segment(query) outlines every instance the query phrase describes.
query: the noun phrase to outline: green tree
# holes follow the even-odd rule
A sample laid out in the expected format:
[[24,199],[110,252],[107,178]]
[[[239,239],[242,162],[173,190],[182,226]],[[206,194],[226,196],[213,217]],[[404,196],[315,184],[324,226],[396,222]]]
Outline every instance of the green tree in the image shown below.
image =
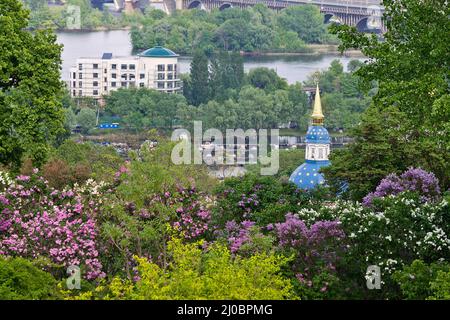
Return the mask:
[[64,131],[64,112],[61,106],[62,90],[62,84],[60,80],[61,46],[57,44],[55,34],[47,30],[38,31],[31,33],[25,30],[28,24],[29,14],[18,0],[5,0],[0,3],[0,44],[1,49],[0,54],[0,163],[13,165],[19,167],[22,157],[26,154],[32,158],[37,165],[42,164],[48,153],[50,144],[54,142],[57,135]]
[[262,67],[257,68],[251,69],[247,76],[248,83],[257,88],[263,89],[267,91],[274,91],[280,89],[287,89],[287,81],[279,77],[275,70]]
[[322,38],[326,33],[326,28],[324,24],[324,18],[317,6],[313,5],[303,5],[301,6],[292,6],[282,10],[278,18],[278,24],[284,29],[288,31],[293,31],[297,33],[300,39],[301,39],[307,43],[318,43],[322,42]]
[[244,81],[244,76],[243,57],[236,53],[221,52],[214,54],[211,60],[210,73],[210,78],[211,98],[221,101],[225,100],[230,97],[231,89],[240,89]]
[[84,108],[80,110],[80,112],[76,115],[76,119],[78,124],[82,129],[84,133],[86,133],[90,130],[94,128],[96,124],[96,118],[97,116],[95,111],[91,109],[85,108]]
[[324,173],[329,185],[333,187],[336,192],[342,191],[347,185],[349,194],[354,199],[360,199],[373,190],[380,180],[390,173],[399,173],[405,171],[410,164],[417,163],[422,156],[416,142],[408,139],[408,132],[403,125],[410,121],[394,107],[380,111],[370,107],[362,117],[361,125],[353,129],[352,134],[355,138],[355,142],[351,144],[345,149],[335,150],[331,153],[330,158],[332,165],[321,169]]
[[[361,50],[370,60],[354,72],[362,79],[362,83],[368,91],[376,81],[378,86],[369,115],[362,119],[361,128],[355,132],[356,146],[352,146],[346,151],[335,154],[333,165],[338,164],[339,170],[331,169],[328,173],[340,171],[339,175],[351,175],[359,172],[361,176],[367,177],[368,181],[362,181],[360,186],[349,176],[350,186],[360,191],[373,188],[382,175],[377,174],[384,167],[393,172],[398,172],[410,165],[420,166],[435,173],[439,179],[444,189],[448,189],[450,177],[450,101],[448,81],[449,59],[449,48],[446,39],[450,29],[449,8],[446,2],[441,0],[424,1],[414,0],[403,0],[399,1],[387,0],[383,2],[385,9],[385,23],[388,30],[384,35],[385,40],[381,43],[375,35],[369,36],[357,32],[355,28],[347,26],[331,26],[333,32],[337,33],[342,43],[341,49],[355,48]],[[377,117],[396,126],[376,126],[378,130],[368,131],[364,129],[373,127]],[[391,152],[383,153],[391,139],[395,141],[396,149],[388,148]],[[380,155],[370,154],[370,150],[379,149]],[[365,159],[372,158],[373,161],[354,161],[355,158]],[[366,141],[372,141],[372,146],[368,146]],[[375,174],[371,177],[367,176],[371,172]],[[334,181],[335,175],[329,176]],[[346,166],[344,158],[348,160]]]
[[196,51],[194,55],[191,63],[190,76],[190,90],[189,95],[187,98],[190,103],[197,106],[208,101],[209,97],[209,78],[208,59],[204,52]]

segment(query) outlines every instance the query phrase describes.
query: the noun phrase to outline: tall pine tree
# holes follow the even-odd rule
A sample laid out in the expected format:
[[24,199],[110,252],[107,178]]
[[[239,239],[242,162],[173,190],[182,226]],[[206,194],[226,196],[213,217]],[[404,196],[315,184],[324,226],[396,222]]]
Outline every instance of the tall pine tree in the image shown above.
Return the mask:
[[210,93],[209,86],[209,76],[208,59],[205,53],[201,51],[196,51],[194,54],[193,59],[191,63],[189,85],[190,91],[187,98],[190,103],[196,106],[205,103],[209,100]]

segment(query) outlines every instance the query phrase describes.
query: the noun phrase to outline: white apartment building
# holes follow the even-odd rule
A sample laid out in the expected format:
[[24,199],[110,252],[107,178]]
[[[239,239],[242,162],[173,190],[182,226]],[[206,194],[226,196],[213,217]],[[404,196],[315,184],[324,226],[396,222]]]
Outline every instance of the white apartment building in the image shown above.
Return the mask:
[[147,50],[138,55],[133,57],[115,57],[110,53],[104,53],[102,57],[96,58],[81,58],[77,59],[76,65],[70,68],[69,86],[71,97],[91,97],[100,100],[102,96],[120,88],[128,88],[139,87],[150,88],[169,93],[176,93],[182,91],[182,83],[179,77],[178,55],[169,49],[158,46]]

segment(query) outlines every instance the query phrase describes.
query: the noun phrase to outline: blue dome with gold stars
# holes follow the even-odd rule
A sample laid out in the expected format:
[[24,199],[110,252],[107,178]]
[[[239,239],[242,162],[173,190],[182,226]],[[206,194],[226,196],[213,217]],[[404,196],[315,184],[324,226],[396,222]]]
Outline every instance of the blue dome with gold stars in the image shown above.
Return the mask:
[[330,137],[328,132],[326,128],[322,126],[310,126],[308,129],[305,142],[308,143],[320,143],[329,144],[330,142]]
[[309,190],[314,188],[324,183],[324,178],[319,172],[319,168],[330,165],[330,161],[326,160],[324,161],[306,160],[303,164],[298,167],[291,175],[289,179],[292,182],[297,185],[299,189]]

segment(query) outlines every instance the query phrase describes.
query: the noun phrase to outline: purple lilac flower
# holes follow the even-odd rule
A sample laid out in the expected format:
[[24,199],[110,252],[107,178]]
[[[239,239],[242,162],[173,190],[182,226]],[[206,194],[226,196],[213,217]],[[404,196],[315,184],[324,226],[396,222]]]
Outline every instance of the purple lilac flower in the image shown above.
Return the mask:
[[414,168],[412,167],[399,176],[395,174],[390,174],[381,181],[374,192],[369,193],[363,200],[363,205],[367,206],[371,206],[374,198],[382,198],[391,195],[396,195],[405,191],[411,191],[420,193],[420,198],[422,202],[434,201],[439,197],[440,193],[439,182],[435,175],[420,168]]

